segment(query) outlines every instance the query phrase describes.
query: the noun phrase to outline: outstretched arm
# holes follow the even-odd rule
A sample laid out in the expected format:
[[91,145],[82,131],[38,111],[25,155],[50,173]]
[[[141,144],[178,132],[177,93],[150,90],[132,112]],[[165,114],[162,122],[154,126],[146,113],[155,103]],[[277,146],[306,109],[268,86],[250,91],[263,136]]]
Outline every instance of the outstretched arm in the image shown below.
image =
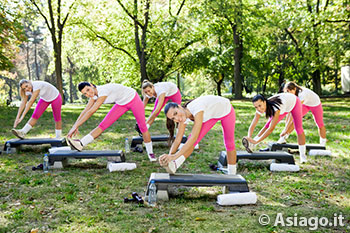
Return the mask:
[[99,108],[103,103],[107,97],[108,96],[101,96],[96,100],[90,99],[86,107],[82,113],[80,115],[73,126],[70,130],[67,136],[70,137],[74,136],[78,131],[77,131],[79,127],[93,115]]
[[19,120],[22,113],[26,105],[28,100],[28,96],[24,95],[21,100],[21,103],[19,107],[18,112],[13,126],[15,129],[20,122]]
[[178,131],[175,139],[172,145],[171,146],[169,153],[169,155],[175,154],[178,148],[181,143],[183,136],[185,132],[186,124],[184,123],[179,123],[178,127]]
[[149,99],[145,94],[143,100],[144,108],[145,108],[149,100]]
[[260,118],[260,115],[257,113],[256,112],[254,118],[249,127],[248,132],[248,137],[250,137],[251,138],[253,134],[255,128]]
[[23,120],[25,116],[32,106],[37,97],[38,97],[40,90],[37,90],[33,92],[31,97],[29,101],[28,101],[24,110],[21,116],[18,121],[20,121],[17,123],[19,123]]
[[163,93],[158,97],[158,101],[156,109],[155,109],[149,117],[146,122],[147,124],[152,125],[156,117],[161,110],[161,108],[164,102],[165,98],[165,93]]
[[280,110],[277,110],[274,115],[271,121],[269,126],[263,133],[259,138],[258,140],[253,142],[251,141],[252,143],[256,144],[261,142],[262,141],[272,133],[278,122],[280,114]]
[[203,121],[203,116],[204,112],[202,111],[198,113],[197,113],[195,117],[194,122],[195,122],[191,132],[191,136],[186,142],[184,146],[177,152],[173,155],[163,154],[159,159],[161,166],[166,165],[171,161],[176,159],[183,155],[183,156],[187,157],[186,158],[190,156],[194,149],[194,144],[198,138],[202,127]]

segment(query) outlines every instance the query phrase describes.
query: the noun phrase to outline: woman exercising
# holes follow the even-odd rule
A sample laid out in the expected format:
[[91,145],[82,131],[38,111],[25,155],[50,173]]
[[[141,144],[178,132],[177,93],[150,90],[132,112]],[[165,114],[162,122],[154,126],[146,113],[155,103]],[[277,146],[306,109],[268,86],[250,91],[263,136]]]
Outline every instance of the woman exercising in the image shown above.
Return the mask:
[[[325,146],[326,142],[326,130],[323,119],[323,110],[320,98],[316,93],[311,90],[307,88],[298,86],[295,82],[289,82],[284,86],[284,91],[298,96],[301,102],[302,106],[302,116],[305,116],[310,110],[312,114],[315,122],[318,127],[319,134],[320,138],[320,144]],[[280,135],[280,140],[279,138],[278,143],[286,143],[286,140],[294,129],[294,127],[291,118],[289,114],[287,117],[285,129],[283,131]]]
[[[48,106],[51,105],[54,119],[55,123],[55,130],[56,138],[60,138],[62,134],[62,125],[61,114],[62,98],[59,92],[56,87],[49,83],[44,81],[31,81],[23,79],[19,82],[21,101],[21,103],[13,126],[12,133],[20,139],[24,139],[25,135],[32,129]],[[22,129],[19,130],[15,129],[18,125],[24,118],[38,96],[41,97],[40,98],[31,117]],[[28,96],[32,96],[31,97],[28,102]]]
[[[174,174],[176,171],[191,154],[194,148],[215,124],[217,121],[221,121],[223,131],[224,143],[227,151],[228,169],[228,174],[236,174],[236,154],[234,138],[235,122],[235,111],[228,99],[218,96],[209,95],[196,98],[183,107],[176,103],[168,103],[164,110],[167,118],[179,124],[178,131],[176,138],[170,149],[169,154],[163,154],[159,159],[160,165],[166,169],[168,173]],[[186,142],[180,150],[176,152],[179,146],[184,133],[188,121],[193,121],[194,123],[191,134]],[[174,128],[174,123],[172,128],[168,127],[170,134],[173,134]]]
[[148,128],[152,125],[155,119],[159,114],[162,109],[166,103],[170,100],[175,103],[180,104],[181,104],[182,97],[180,92],[176,85],[170,82],[161,82],[154,84],[148,81],[148,80],[144,80],[142,86],[144,108],[147,104],[150,98],[155,97],[156,99],[153,111],[149,117],[146,122]]
[[[71,129],[68,134],[68,141],[73,148],[80,151],[87,145],[100,135],[103,131],[112,125],[116,121],[126,112],[131,109],[143,135],[145,145],[150,161],[156,161],[156,158],[154,154],[150,135],[145,122],[145,114],[141,99],[134,89],[118,84],[108,84],[97,86],[88,82],[81,82],[78,86],[79,91],[89,99],[89,100],[85,108],[80,115]],[[78,133],[78,128],[96,112],[103,103],[116,103],[97,127],[80,140],[74,140],[70,138]]]
[[[281,93],[271,97],[267,99],[262,95],[259,94],[254,97],[252,101],[254,106],[256,109],[256,113],[254,118],[249,128],[248,132],[248,136],[243,138],[242,142],[244,146],[249,153],[253,153],[250,148],[251,144],[256,145],[262,141],[272,133],[274,129],[278,122],[284,118],[288,113],[291,113],[295,129],[297,133],[299,149],[300,157],[300,162],[303,163],[307,161],[305,153],[306,149],[305,142],[305,136],[302,125],[302,109],[300,99],[294,95],[289,93]],[[266,118],[270,118],[269,119],[266,124],[260,131],[257,136],[253,140],[252,135],[260,117],[265,113]]]

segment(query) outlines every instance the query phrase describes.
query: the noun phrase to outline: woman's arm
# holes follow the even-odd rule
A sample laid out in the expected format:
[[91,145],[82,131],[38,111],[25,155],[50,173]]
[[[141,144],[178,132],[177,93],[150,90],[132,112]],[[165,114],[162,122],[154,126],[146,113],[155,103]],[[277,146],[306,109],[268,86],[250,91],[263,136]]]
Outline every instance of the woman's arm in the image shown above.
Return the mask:
[[143,100],[144,107],[146,107],[147,103],[148,103],[149,99],[145,94]]
[[20,123],[24,118],[27,112],[29,111],[37,97],[38,97],[40,90],[37,90],[33,92],[31,97],[29,101],[28,101],[24,110],[19,120]]
[[260,115],[257,113],[256,112],[254,118],[249,127],[248,132],[248,137],[250,137],[251,138],[253,134],[255,128],[260,118]]
[[185,132],[186,124],[184,123],[179,123],[178,127],[178,131],[175,139],[170,149],[169,154],[170,155],[175,154],[178,148],[181,143],[183,136]]
[[90,99],[87,106],[86,107],[73,126],[69,132],[67,136],[70,137],[76,132],[78,128],[94,114],[99,108],[103,103],[107,97],[108,96],[101,96],[96,100]]
[[14,127],[15,129],[20,122],[19,120],[22,113],[26,105],[28,100],[28,96],[24,95],[21,99],[21,103],[19,107],[17,115],[15,120],[13,128]]
[[277,110],[274,115],[270,123],[269,127],[265,131],[259,138],[256,142],[257,143],[261,142],[262,141],[272,133],[278,122],[280,114],[280,110]]
[[172,160],[177,158],[183,155],[186,157],[187,157],[192,153],[194,148],[194,144],[198,138],[200,132],[202,127],[203,122],[203,118],[204,112],[202,111],[196,114],[194,118],[194,125],[191,132],[191,136],[186,142],[182,148],[177,152],[175,153],[173,158],[172,159]]
[[158,98],[158,103],[156,108],[153,112],[149,117],[146,122],[147,124],[152,125],[152,124],[154,121],[157,115],[161,110],[161,108],[164,102],[165,98],[165,93],[162,93]]

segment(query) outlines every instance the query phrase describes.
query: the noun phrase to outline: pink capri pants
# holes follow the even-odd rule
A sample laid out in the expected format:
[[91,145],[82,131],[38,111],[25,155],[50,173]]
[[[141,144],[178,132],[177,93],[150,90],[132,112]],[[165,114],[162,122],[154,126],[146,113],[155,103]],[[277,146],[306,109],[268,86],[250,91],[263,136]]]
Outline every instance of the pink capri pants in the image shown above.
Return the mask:
[[[300,99],[296,97],[296,102],[294,107],[291,112],[295,129],[298,135],[302,134],[304,131],[303,132],[302,121],[303,116],[302,113],[302,105]],[[279,117],[278,122],[280,122],[288,113],[289,112],[282,114]],[[265,128],[269,128],[272,118],[271,116],[265,126]]]
[[48,102],[40,98],[35,109],[31,117],[34,119],[39,119],[48,106],[51,104],[54,120],[56,122],[61,121],[61,116],[62,98],[60,94],[53,100],[54,101]]
[[302,107],[302,115],[305,116],[310,110],[312,114],[314,118],[314,120],[315,122],[318,127],[318,128],[322,128],[324,126],[323,115],[323,110],[321,102],[318,106],[310,107],[312,106],[307,106],[303,104]]
[[[230,113],[223,117],[219,118],[211,119],[203,123],[198,137],[195,143],[194,144],[195,147],[209,131],[216,123],[216,122],[221,121],[222,128],[224,140],[225,147],[227,151],[231,151],[235,150],[235,138],[234,134],[235,130],[235,124],[236,118],[234,109],[232,106]],[[191,135],[189,135],[190,139]]]
[[[163,109],[164,105],[170,100],[173,102],[178,104],[181,105],[182,97],[180,91],[178,90],[175,94],[171,96],[165,97],[164,101],[160,109],[160,110]],[[155,102],[154,108],[152,112],[153,113],[157,107],[158,105],[158,97]],[[161,111],[160,111],[156,114],[156,118],[160,113]]]
[[104,130],[111,126],[114,122],[118,120],[123,114],[129,110],[131,110],[133,113],[139,127],[142,133],[148,131],[145,120],[145,113],[143,103],[140,98],[138,94],[136,92],[135,96],[129,103],[125,105],[121,105],[115,104],[108,113],[99,125],[98,127]]

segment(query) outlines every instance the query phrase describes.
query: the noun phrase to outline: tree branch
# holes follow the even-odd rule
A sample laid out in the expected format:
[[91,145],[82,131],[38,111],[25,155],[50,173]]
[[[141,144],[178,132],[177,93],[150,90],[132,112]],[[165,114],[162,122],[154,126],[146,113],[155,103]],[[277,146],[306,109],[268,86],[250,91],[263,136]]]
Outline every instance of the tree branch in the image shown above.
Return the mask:
[[180,7],[177,12],[176,16],[180,16],[179,15],[184,5],[186,0],[183,0],[183,1],[180,6]]
[[296,49],[300,54],[300,56],[301,54],[303,58],[304,56],[304,55],[300,48],[299,48],[297,40],[295,38],[290,31],[286,28],[284,29],[285,31],[290,37],[294,43],[296,47]]
[[142,28],[144,27],[137,19],[136,17],[131,14],[121,2],[122,1],[118,0],[117,1],[119,4],[121,6],[128,16],[136,22],[136,24]]
[[66,16],[64,19],[62,25],[61,23],[62,28],[63,28],[68,18],[69,14],[69,13],[71,9],[75,3],[77,1],[74,1],[69,8]]
[[51,32],[51,27],[50,26],[47,18],[40,9],[36,3],[35,0],[30,0],[34,5],[37,9],[40,15],[44,18],[45,22],[47,25],[47,26]]
[[122,48],[116,46],[111,43],[113,42],[111,42],[106,38],[105,37],[100,35],[96,32],[90,27],[84,23],[78,23],[80,24],[87,28],[88,29],[98,38],[104,41],[108,44],[114,49],[121,51],[128,55],[135,63],[136,61],[136,60],[129,52]]

